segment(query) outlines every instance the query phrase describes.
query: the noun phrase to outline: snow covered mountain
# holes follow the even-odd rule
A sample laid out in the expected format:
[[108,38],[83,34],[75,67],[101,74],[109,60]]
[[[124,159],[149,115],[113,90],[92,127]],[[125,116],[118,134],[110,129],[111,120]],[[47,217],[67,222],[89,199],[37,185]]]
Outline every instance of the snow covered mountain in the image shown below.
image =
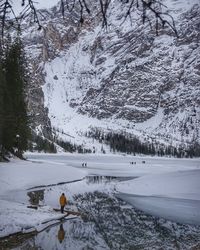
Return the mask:
[[94,126],[107,131],[125,131],[131,134],[174,145],[182,145],[194,142],[200,142],[200,8],[200,4],[198,0],[187,1],[183,0],[164,0],[169,12],[174,18],[179,37],[177,38],[169,28],[159,31],[158,37],[146,22],[144,26],[138,12],[133,13],[130,20],[124,20],[124,15],[127,10],[123,8],[119,1],[113,0],[108,13],[108,25],[107,30],[103,29],[96,6],[92,6],[93,10],[91,16],[87,16],[82,26],[78,24],[79,17],[75,9],[70,15],[66,12],[63,20],[59,4],[49,9],[43,9],[38,13],[43,27],[41,31],[37,31],[37,25],[26,20],[23,24],[22,28],[26,51],[30,62],[30,68],[32,77],[28,92],[29,107],[35,118],[35,126],[38,131],[47,132],[51,126],[65,133],[59,135],[64,139],[71,140],[77,143],[84,143],[91,146],[92,141],[84,137],[85,132]]

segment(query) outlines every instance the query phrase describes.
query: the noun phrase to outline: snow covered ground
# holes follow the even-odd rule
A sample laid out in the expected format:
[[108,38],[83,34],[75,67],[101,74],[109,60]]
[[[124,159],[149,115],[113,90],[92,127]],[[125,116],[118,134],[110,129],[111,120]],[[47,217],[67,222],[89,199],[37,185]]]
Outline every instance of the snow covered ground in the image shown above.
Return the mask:
[[[27,208],[28,202],[27,189],[38,186],[42,186],[64,182],[79,180],[88,175],[115,176],[120,177],[140,177],[129,181],[117,182],[111,191],[116,190],[119,196],[130,203],[134,206],[151,214],[180,222],[200,225],[200,194],[199,196],[200,185],[198,181],[200,177],[200,159],[180,159],[149,157],[114,155],[97,155],[63,154],[51,155],[45,154],[28,154],[29,161],[25,161],[13,160],[9,163],[0,163],[0,237],[2,237],[17,232],[24,232],[34,230],[40,231],[44,226],[42,223],[53,219],[57,220],[63,216],[53,211],[52,207],[59,207],[58,198],[62,191],[62,186],[56,186],[57,192],[57,196],[47,195],[45,201],[39,209],[35,210]],[[89,187],[78,182],[73,186],[73,190],[68,190],[67,196],[71,198],[76,194],[87,192]],[[81,163],[87,163],[87,167],[83,168]],[[97,190],[99,188],[96,184],[92,188]],[[134,165],[129,163],[134,161]]]
[[[30,188],[37,186],[54,184],[82,179],[86,174],[84,171],[75,169],[69,166],[66,167],[64,164],[55,162],[53,163],[45,162],[47,163],[21,161],[17,160],[13,160],[9,163],[0,163],[0,219],[1,223],[0,230],[0,237],[1,237],[18,232],[24,232],[36,230],[39,231],[42,229],[42,223],[52,219],[60,219],[62,215],[53,211],[52,207],[46,206],[43,207],[38,210],[34,210],[26,207],[29,205],[28,198],[25,191]],[[54,198],[58,201],[58,196]],[[47,225],[43,225],[44,228]]]

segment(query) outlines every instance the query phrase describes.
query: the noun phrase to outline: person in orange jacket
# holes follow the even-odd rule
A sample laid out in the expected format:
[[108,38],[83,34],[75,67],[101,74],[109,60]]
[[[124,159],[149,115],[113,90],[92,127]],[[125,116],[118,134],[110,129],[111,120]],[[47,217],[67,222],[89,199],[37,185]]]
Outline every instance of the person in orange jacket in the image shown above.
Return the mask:
[[61,213],[65,212],[64,211],[64,208],[67,203],[67,201],[66,197],[64,193],[61,194],[63,195],[61,195],[59,200],[60,202],[61,209]]

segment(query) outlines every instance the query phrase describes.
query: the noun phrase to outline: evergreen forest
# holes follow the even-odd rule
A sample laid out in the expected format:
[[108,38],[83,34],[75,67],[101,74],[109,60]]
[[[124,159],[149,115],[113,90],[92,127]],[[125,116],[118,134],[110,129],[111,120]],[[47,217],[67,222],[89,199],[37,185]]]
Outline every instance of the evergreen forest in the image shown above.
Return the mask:
[[28,83],[28,79],[26,69],[26,62],[25,58],[22,43],[18,37],[14,42],[7,42],[5,48],[1,48],[0,59],[0,160],[6,160],[9,153],[11,153],[23,159],[23,152],[27,150],[28,144],[28,139],[30,134],[29,130],[27,113],[25,99],[25,89]]
[[[185,147],[180,147],[182,146],[177,147],[170,145],[161,144],[161,143],[149,140],[145,141],[141,141],[137,136],[129,134],[129,133],[122,132],[116,133],[118,132],[105,132],[97,128],[93,128],[88,132],[86,134],[87,137],[95,139],[101,143],[109,146],[111,152],[118,152],[130,154],[139,154],[163,156],[171,156],[179,158],[187,157],[185,158],[200,157],[200,145],[196,142]],[[102,146],[102,152],[106,152],[105,151]]]

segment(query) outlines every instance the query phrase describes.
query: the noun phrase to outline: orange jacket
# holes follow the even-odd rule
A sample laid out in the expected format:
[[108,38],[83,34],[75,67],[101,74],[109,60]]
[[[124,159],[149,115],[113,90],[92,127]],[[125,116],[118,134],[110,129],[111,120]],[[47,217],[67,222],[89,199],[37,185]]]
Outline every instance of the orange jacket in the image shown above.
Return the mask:
[[67,204],[67,200],[65,196],[66,195],[61,195],[60,198],[60,204],[61,206],[65,206]]

